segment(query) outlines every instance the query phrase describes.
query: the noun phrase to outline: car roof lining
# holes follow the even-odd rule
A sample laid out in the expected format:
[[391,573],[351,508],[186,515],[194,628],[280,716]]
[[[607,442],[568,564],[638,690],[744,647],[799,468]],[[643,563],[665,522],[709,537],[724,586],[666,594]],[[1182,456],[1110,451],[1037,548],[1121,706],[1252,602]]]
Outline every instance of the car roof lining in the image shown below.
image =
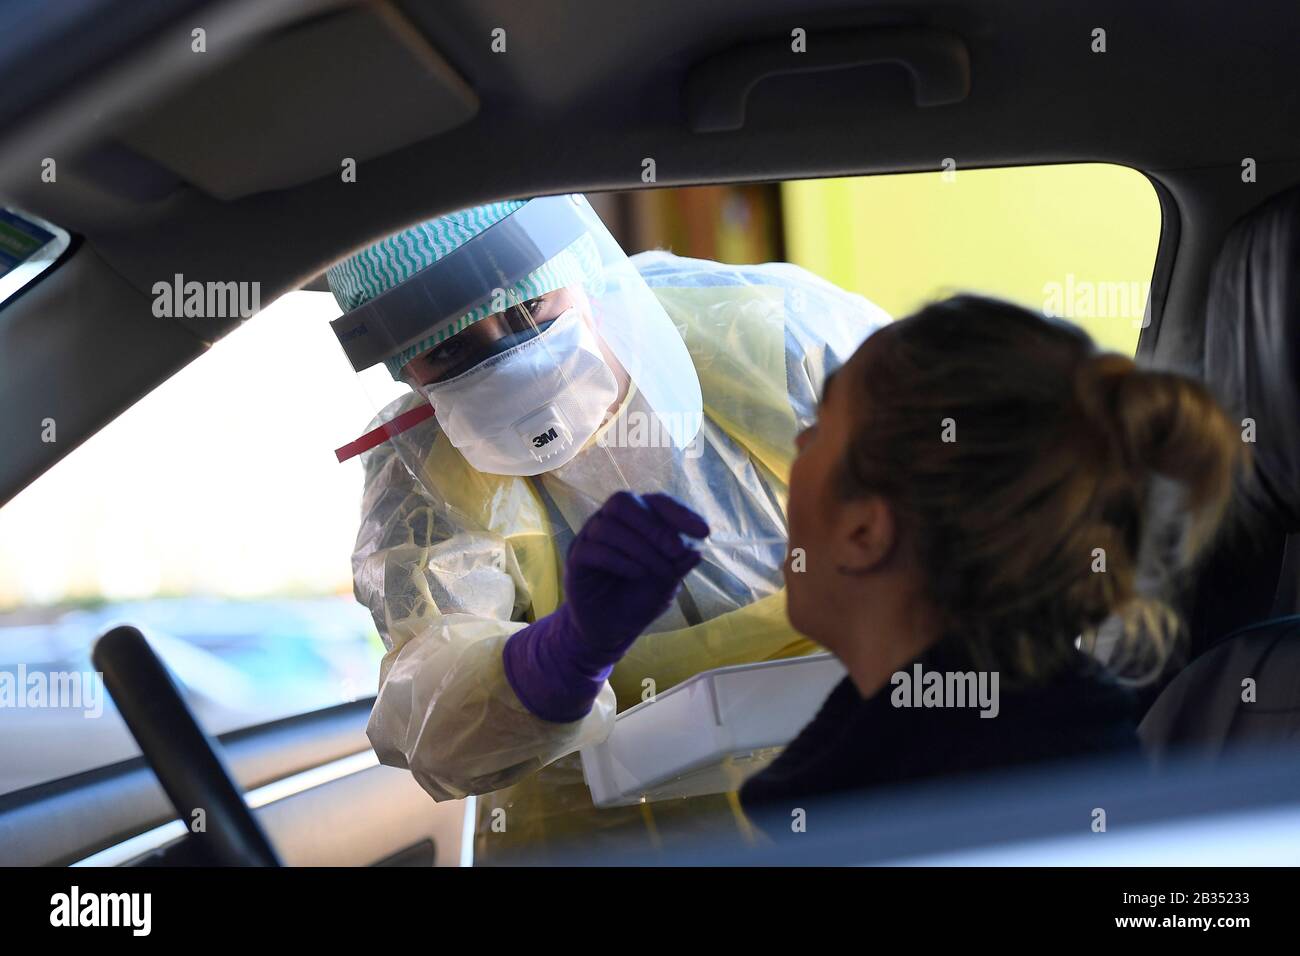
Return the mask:
[[[816,4],[784,0],[664,1],[648,9],[580,0],[544,6],[497,0],[395,0],[377,5],[419,34],[479,99],[477,112],[449,131],[402,142],[359,164],[355,183],[332,171],[295,185],[223,199],[128,145],[128,131],[168,96],[232,64],[269,35],[352,8],[341,0],[298,0],[276,4],[231,0],[202,7],[143,4],[159,18],[151,32],[137,22],[114,54],[91,50],[79,73],[65,54],[57,66],[63,81],[3,107],[12,122],[0,144],[0,196],[83,237],[81,249],[47,280],[0,312],[0,390],[8,455],[0,467],[0,502],[223,334],[236,323],[153,318],[151,287],[159,280],[258,281],[263,307],[356,248],[421,219],[480,201],[559,193],[933,170],[948,156],[961,168],[1070,162],[1111,162],[1142,169],[1162,186],[1167,228],[1174,210],[1173,246],[1161,241],[1168,288],[1143,339],[1142,360],[1199,371],[1209,267],[1230,224],[1264,199],[1300,180],[1300,127],[1276,119],[1298,111],[1292,56],[1300,13],[1210,0],[1195,6],[1099,0],[1084,11],[1060,0],[1025,6],[1012,0]],[[752,92],[744,128],[702,135],[687,124],[681,94],[692,66],[741,42],[784,37],[795,26],[807,29],[810,45],[829,33],[883,26],[934,27],[959,35],[969,47],[972,88],[962,103],[918,109],[891,68],[840,71],[794,82],[761,82]],[[60,443],[42,443],[33,419],[60,414]],[[59,158],[59,184],[44,183],[36,172],[46,156]],[[190,29],[202,20],[210,53],[189,51]],[[1259,182],[1243,182],[1241,166],[1247,156],[1259,163]],[[33,317],[70,309],[40,335]],[[1107,53],[1091,53],[1092,30],[1107,30]],[[492,52],[492,30],[505,29],[506,52]],[[12,79],[14,62],[0,57],[0,84]],[[655,183],[641,181],[646,158],[655,160]]]

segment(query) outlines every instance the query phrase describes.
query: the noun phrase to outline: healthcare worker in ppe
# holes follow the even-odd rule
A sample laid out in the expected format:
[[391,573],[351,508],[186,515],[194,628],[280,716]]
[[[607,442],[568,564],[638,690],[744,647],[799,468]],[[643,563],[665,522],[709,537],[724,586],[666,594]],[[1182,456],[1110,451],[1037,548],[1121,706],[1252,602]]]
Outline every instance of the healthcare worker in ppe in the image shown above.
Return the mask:
[[369,608],[387,648],[368,734],[383,763],[407,769],[436,800],[478,795],[476,854],[488,862],[557,847],[574,837],[588,853],[605,840],[663,846],[720,825],[746,832],[734,793],[596,810],[584,781],[578,749],[608,736],[617,713],[707,668],[800,655],[815,649],[786,622],[781,568],[786,558],[786,483],[796,432],[812,423],[824,378],[889,317],[876,306],[789,264],[733,266],[652,252],[628,258],[581,195],[488,204],[424,222],[332,266],[326,277],[343,311],[333,328],[357,372],[381,363],[413,392],[381,411],[382,439],[364,453],[365,491],[353,565],[356,597]]

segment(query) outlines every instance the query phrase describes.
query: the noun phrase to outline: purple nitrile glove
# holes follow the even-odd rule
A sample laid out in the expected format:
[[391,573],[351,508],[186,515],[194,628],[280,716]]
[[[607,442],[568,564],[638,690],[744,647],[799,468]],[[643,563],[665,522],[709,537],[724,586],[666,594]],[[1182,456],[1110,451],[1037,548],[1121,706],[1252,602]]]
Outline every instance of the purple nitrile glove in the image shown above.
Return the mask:
[[648,494],[641,498],[625,490],[611,496],[578,532],[567,554],[564,579],[566,599],[554,612],[509,637],[502,657],[508,682],[526,708],[535,715],[552,722],[572,722],[585,716],[613,667],[644,629],[671,605],[682,579],[699,563],[701,555],[682,541],[681,534],[700,540],[710,532],[705,520],[666,494]]

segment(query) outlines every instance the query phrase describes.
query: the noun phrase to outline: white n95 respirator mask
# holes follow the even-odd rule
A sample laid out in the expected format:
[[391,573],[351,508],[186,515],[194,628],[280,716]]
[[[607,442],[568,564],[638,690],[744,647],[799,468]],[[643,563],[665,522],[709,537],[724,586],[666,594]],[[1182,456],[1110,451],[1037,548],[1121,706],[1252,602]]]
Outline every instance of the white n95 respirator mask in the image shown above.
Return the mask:
[[421,386],[443,431],[472,467],[488,474],[531,476],[550,471],[570,461],[597,431],[618,395],[617,380],[601,353],[595,334],[573,308],[556,318],[549,327],[531,339],[487,359],[466,372],[445,381]]

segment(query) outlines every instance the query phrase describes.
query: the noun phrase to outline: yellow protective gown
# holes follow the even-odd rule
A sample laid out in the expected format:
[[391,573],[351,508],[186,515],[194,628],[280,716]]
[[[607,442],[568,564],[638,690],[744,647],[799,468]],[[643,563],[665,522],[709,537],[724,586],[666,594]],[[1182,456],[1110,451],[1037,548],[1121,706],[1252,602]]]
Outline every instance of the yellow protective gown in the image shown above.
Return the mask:
[[[626,847],[629,835],[662,847],[720,825],[745,831],[732,794],[597,811],[583,782],[578,748],[605,739],[618,712],[705,669],[805,654],[814,647],[791,630],[785,617],[781,567],[784,556],[786,485],[795,434],[812,421],[824,378],[889,317],[881,309],[792,265],[730,266],[655,252],[631,259],[680,331],[699,375],[705,415],[700,434],[687,449],[656,446],[635,431],[647,412],[634,386],[614,419],[567,465],[536,478],[488,475],[472,470],[431,419],[364,455],[363,516],[353,560],[356,598],[369,608],[387,648],[368,734],[383,763],[407,769],[436,800],[480,794],[476,847],[479,860],[499,860],[506,849],[535,853],[576,837],[591,852],[606,838]],[[564,551],[576,530],[624,481],[634,492],[666,491],[703,516],[723,543],[706,545],[700,566],[686,578],[675,605],[631,647],[584,720],[562,725],[538,719],[523,707],[505,679],[501,656],[507,636],[559,605]],[[384,410],[384,421],[425,399],[415,393]]]

